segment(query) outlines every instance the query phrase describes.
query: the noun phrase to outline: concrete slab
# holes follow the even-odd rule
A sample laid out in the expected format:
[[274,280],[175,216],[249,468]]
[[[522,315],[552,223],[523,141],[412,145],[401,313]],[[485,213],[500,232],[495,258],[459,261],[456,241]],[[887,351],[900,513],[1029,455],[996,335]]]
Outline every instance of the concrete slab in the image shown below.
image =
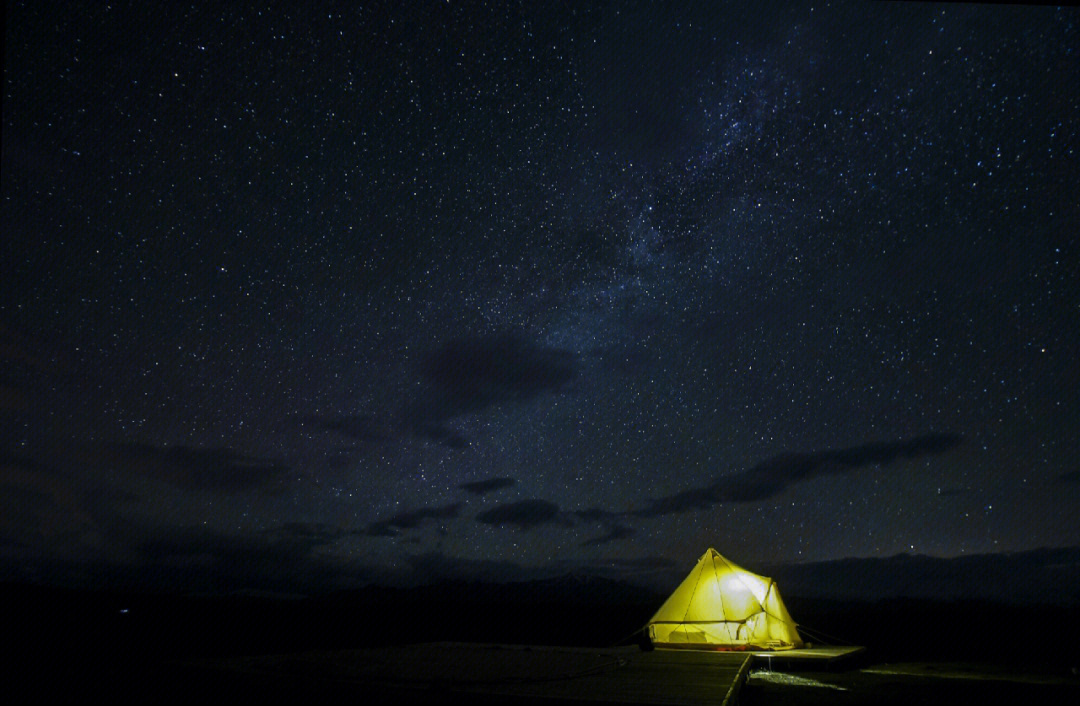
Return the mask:
[[248,657],[215,662],[217,668],[254,677],[263,674],[281,680],[291,676],[309,683],[332,681],[342,686],[351,685],[356,694],[368,693],[406,702],[443,699],[452,702],[454,693],[482,703],[651,704],[690,706],[733,703],[750,670],[753,657],[750,653],[643,651],[634,646],[603,649],[452,643],[434,643],[387,648]]

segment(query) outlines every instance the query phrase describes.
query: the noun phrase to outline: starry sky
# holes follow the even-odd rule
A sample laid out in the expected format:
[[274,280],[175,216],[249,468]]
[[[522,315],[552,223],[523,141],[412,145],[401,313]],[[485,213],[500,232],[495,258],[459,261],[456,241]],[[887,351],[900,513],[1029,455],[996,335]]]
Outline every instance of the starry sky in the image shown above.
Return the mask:
[[8,579],[82,585],[311,592],[366,584],[589,571],[627,579],[687,568],[710,545],[745,566],[917,554],[944,557],[1080,545],[1080,365],[1080,283],[1076,234],[1080,215],[1080,13],[1074,8],[918,3],[447,3],[9,3],[4,63],[0,295],[0,561]]

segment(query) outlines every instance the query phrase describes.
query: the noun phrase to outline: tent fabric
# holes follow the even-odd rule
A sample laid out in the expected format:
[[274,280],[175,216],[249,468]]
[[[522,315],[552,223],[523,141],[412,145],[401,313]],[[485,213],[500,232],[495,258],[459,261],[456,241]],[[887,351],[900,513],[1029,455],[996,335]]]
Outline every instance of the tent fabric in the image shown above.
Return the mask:
[[699,560],[694,568],[645,626],[650,639],[656,647],[690,647],[714,649],[789,649],[802,646],[803,642],[772,580],[752,573],[734,564],[710,548]]

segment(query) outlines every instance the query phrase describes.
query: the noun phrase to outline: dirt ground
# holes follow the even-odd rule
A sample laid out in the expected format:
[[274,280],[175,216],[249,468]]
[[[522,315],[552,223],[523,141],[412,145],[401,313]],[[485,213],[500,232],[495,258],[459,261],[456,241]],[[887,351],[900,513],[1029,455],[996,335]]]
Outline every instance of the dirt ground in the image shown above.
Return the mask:
[[[375,690],[361,681],[328,679],[330,663],[304,661],[313,673],[298,671],[298,659],[284,659],[272,672],[246,669],[246,660],[225,659],[183,663],[112,664],[109,670],[99,664],[75,671],[65,669],[65,679],[46,679],[42,673],[24,680],[14,697],[14,703],[99,703],[103,702],[192,703],[219,701],[237,704],[296,703],[378,703],[407,704],[458,703],[462,695],[431,689],[431,685],[400,683],[394,688]],[[893,705],[918,706],[1006,703],[1051,705],[1080,703],[1080,676],[1033,669],[1007,671],[996,665],[935,662],[871,663],[858,668],[829,672],[780,672],[754,668],[737,699],[741,706]],[[505,696],[470,694],[467,700],[479,704],[528,704],[540,701]],[[546,706],[564,701],[544,699]]]
[[1005,703],[1080,704],[1080,677],[1067,674],[1041,673],[1037,670],[1007,671],[997,666],[959,663],[908,662],[875,664],[847,671],[787,673],[754,669],[740,695],[739,703],[743,706],[802,706],[864,704],[933,706],[938,704]]

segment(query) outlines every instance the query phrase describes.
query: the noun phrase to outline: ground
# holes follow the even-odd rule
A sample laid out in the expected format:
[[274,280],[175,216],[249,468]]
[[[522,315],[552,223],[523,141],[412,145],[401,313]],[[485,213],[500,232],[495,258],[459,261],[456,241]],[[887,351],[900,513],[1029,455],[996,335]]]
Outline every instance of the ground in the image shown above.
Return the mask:
[[991,703],[1024,703],[1063,704],[1080,702],[1080,679],[1076,675],[1047,673],[1036,666],[1023,670],[1007,670],[998,665],[973,663],[941,662],[872,663],[858,669],[834,672],[771,673],[761,669],[753,671],[739,698],[742,706],[801,706],[859,704],[898,704],[928,706],[936,704]]

